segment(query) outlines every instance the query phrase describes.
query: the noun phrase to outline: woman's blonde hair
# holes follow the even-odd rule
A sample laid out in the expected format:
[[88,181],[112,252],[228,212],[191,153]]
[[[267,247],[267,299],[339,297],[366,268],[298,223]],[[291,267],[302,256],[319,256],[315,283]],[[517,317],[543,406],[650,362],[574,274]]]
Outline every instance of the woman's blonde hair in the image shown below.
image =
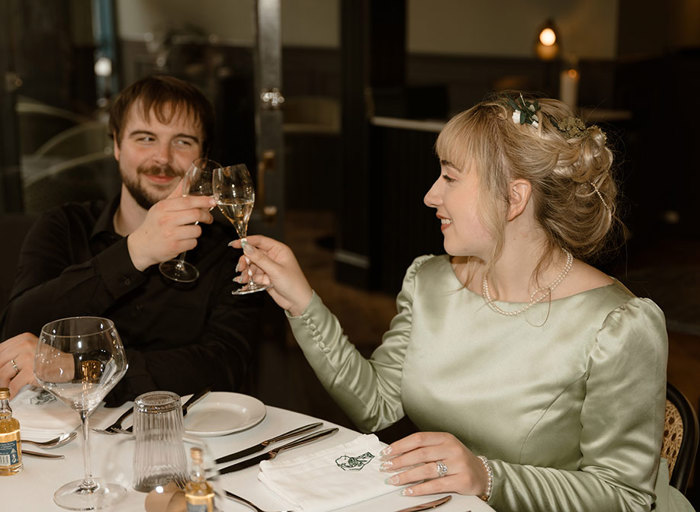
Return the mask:
[[[613,226],[621,224],[615,213],[616,207],[617,187],[611,173],[613,154],[607,146],[605,133],[596,126],[586,127],[563,102],[553,99],[540,99],[509,93],[482,102],[452,118],[441,131],[436,143],[436,152],[441,160],[447,160],[461,169],[474,168],[478,174],[480,184],[479,209],[482,222],[496,239],[491,262],[502,252],[509,200],[509,185],[515,179],[525,179],[531,184],[535,218],[544,231],[549,245],[545,253],[551,255],[556,247],[562,247],[579,259],[593,260],[606,245]],[[535,124],[515,122],[513,114],[519,104],[526,109],[529,104],[537,105]],[[536,275],[545,263],[546,255],[537,267]]]

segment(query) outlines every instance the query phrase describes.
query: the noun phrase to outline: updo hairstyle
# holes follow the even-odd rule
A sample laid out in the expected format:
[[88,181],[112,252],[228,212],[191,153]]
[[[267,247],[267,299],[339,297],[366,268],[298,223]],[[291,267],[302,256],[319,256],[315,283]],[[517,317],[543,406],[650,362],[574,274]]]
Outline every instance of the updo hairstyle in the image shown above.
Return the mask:
[[[499,255],[503,246],[509,198],[509,184],[518,178],[531,182],[535,218],[544,231],[551,250],[561,246],[579,259],[593,260],[605,246],[614,224],[621,224],[615,215],[617,187],[610,173],[614,155],[606,145],[606,135],[596,126],[586,127],[563,102],[553,99],[538,99],[537,122],[521,124],[513,120],[514,108],[507,98],[520,99],[519,94],[501,94],[453,117],[442,130],[436,142],[436,152],[441,160],[447,160],[460,169],[474,168],[478,174],[480,186],[479,209],[482,222],[496,238],[493,260]],[[525,97],[526,105],[536,100],[532,97]]]

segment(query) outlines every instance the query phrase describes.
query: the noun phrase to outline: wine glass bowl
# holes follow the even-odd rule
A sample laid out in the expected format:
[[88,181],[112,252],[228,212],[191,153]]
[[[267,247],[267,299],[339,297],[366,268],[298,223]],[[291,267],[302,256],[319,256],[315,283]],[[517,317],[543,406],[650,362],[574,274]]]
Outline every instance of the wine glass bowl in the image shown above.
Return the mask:
[[109,484],[92,476],[88,438],[88,417],[123,376],[128,366],[124,349],[120,338],[112,321],[106,318],[94,317],[71,317],[49,322],[42,329],[38,340],[34,368],[35,376],[40,385],[79,413],[82,422],[85,478],[64,485],[55,492],[54,501],[61,507],[73,510],[93,510],[111,506],[126,495],[126,488],[115,484]]
[[[252,213],[255,200],[255,191],[252,178],[245,164],[237,164],[231,166],[215,169],[213,175],[213,194],[217,202],[218,207],[222,213],[234,226],[243,246],[246,242],[247,230],[249,220]],[[252,270],[248,269],[249,282],[240,288],[236,289],[232,293],[238,295],[266,290],[267,286],[253,282]]]
[[[206,196],[212,196],[212,181],[214,169],[222,167],[219,163],[206,157],[201,157],[193,161],[183,178],[183,196],[191,195]],[[159,268],[162,275],[176,282],[187,283],[193,282],[199,278],[199,270],[193,265],[185,260],[186,251],[173,259],[160,263]]]

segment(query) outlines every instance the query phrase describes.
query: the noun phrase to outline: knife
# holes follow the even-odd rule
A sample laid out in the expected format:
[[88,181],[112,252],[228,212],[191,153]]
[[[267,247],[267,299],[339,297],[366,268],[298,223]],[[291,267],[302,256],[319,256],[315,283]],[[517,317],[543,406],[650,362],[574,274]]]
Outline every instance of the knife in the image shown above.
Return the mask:
[[203,398],[212,390],[208,387],[192,395],[185,403],[182,407],[183,417],[187,414],[189,407],[190,407],[201,400]]
[[417,512],[430,509],[435,508],[451,500],[452,496],[449,495],[439,499],[414,506],[398,510],[397,512]]
[[37,457],[57,459],[62,459],[66,457],[64,455],[52,454],[45,453],[31,450],[21,449],[22,455],[36,456]]
[[[182,407],[182,411],[183,419],[187,413],[189,408],[198,402],[208,394],[211,390],[211,388],[206,388],[192,395],[185,403]],[[114,431],[121,433],[129,434],[133,433],[133,425],[129,426],[130,427],[119,429],[114,429]],[[126,412],[131,413],[131,410]]]
[[321,422],[317,422],[300,427],[266,440],[258,444],[231,454],[217,458],[214,462],[215,464],[219,464],[227,462],[247,456],[262,450],[271,444],[315,429],[319,427],[324,423]]
[[339,429],[336,427],[313,433],[269,451],[259,455],[243,461],[223,468],[217,471],[220,474],[226,474],[253,466],[264,460],[269,460],[273,459],[281,452],[287,449],[303,445],[336,433]]

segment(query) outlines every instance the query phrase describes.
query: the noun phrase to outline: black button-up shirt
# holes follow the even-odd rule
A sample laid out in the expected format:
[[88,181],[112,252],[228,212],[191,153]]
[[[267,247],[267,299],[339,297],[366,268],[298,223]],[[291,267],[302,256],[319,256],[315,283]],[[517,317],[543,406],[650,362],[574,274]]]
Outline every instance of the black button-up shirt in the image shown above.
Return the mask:
[[28,233],[21,252],[17,275],[9,303],[2,321],[3,340],[26,331],[39,335],[42,326],[49,321],[70,316],[102,316],[113,320],[125,347],[129,368],[124,378],[107,397],[108,404],[115,405],[134,398],[141,393],[156,389],[173,391],[181,395],[195,392],[209,384],[216,390],[237,390],[248,381],[247,373],[251,357],[251,345],[257,341],[261,308],[267,294],[232,295],[234,271],[240,253],[226,245],[236,235],[232,226],[221,218],[210,225],[202,225],[203,232],[195,248],[187,253],[186,259],[200,270],[200,278],[192,284],[179,284],[162,277],[156,264],[141,272],[132,265],[125,239],[113,230],[113,216],[119,203],[119,196],[106,205],[104,201],[68,204],[43,214]]

